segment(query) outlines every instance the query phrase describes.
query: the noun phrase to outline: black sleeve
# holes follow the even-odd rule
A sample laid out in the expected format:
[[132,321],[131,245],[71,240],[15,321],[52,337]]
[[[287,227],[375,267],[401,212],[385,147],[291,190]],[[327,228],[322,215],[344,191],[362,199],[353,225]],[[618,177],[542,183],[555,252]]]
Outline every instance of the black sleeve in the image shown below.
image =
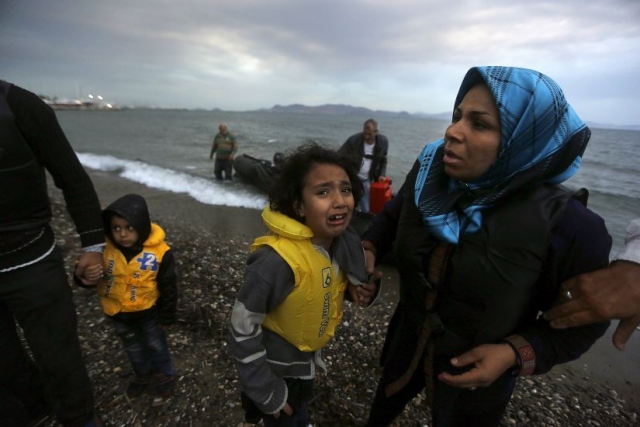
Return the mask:
[[156,303],[158,309],[159,323],[162,325],[170,325],[176,322],[177,298],[177,279],[175,258],[172,251],[168,250],[164,255],[158,271],[157,280],[157,284],[159,292],[159,297]]
[[413,193],[412,188],[419,164],[416,162],[414,166],[407,176],[405,182],[395,196],[383,206],[383,210],[376,214],[372,220],[370,225],[362,236],[362,240],[367,240],[372,242],[376,249],[376,260],[381,260],[392,250],[396,237],[398,223],[403,204]]
[[360,165],[361,159],[357,152],[358,140],[358,133],[349,137],[338,150],[338,154],[339,154],[349,160],[349,161],[357,171],[360,169]]
[[[608,267],[608,257],[612,242],[603,219],[572,199],[568,203],[562,219],[552,232],[551,239],[551,250],[549,264],[545,269],[540,285],[543,289],[541,301],[538,307],[540,311],[547,311],[557,298],[562,282],[573,276]],[[554,329],[540,315],[532,327],[520,333],[530,344],[534,350],[536,358],[535,374],[545,373],[555,365],[576,359],[589,349],[605,332],[611,322],[604,322],[566,329]]]
[[69,213],[80,236],[83,247],[104,243],[104,233],[99,200],[89,176],[78,159],[58,122],[54,111],[36,95],[13,84],[8,92],[7,101],[14,115],[15,121],[22,135],[33,151],[39,162],[53,177],[55,185],[62,190]]
[[349,157],[350,155],[350,144],[349,144],[351,137],[349,137],[340,147],[337,151],[341,155]]

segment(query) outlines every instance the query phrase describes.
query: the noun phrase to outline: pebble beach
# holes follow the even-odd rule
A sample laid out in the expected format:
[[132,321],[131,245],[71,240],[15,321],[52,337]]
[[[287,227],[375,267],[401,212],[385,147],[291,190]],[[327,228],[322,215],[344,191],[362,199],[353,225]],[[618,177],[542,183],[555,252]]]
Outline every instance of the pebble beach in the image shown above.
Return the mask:
[[[124,194],[137,192],[147,199],[152,219],[165,229],[168,243],[175,252],[179,277],[178,322],[169,329],[168,338],[179,380],[174,396],[163,401],[154,400],[153,394],[146,394],[130,402],[123,393],[132,373],[122,347],[109,322],[102,314],[97,298],[92,291],[76,288],[74,294],[78,315],[78,330],[90,376],[94,385],[97,411],[109,426],[156,427],[236,427],[242,420],[238,383],[234,365],[226,344],[228,321],[237,291],[242,282],[245,262],[251,241],[265,230],[258,210],[204,205],[184,195],[160,191],[125,180],[112,173],[89,171],[103,207]],[[640,365],[619,367],[615,358],[622,358],[605,337],[591,351],[596,353],[570,364],[558,366],[545,375],[520,378],[515,392],[501,426],[640,426],[640,378],[637,374]],[[384,296],[367,310],[346,304],[344,320],[335,339],[326,347],[325,356],[329,370],[316,378],[316,396],[309,409],[310,421],[314,426],[364,426],[379,375],[378,358],[388,322],[395,306],[397,281],[392,268],[386,267],[383,278]],[[80,249],[75,230],[66,212],[60,191],[50,185],[54,216],[53,226],[70,274]],[[430,426],[429,410],[419,395],[395,422],[393,426]],[[638,351],[640,346],[631,343],[626,352]],[[640,341],[639,331],[633,341]],[[51,419],[49,427],[58,425]]]

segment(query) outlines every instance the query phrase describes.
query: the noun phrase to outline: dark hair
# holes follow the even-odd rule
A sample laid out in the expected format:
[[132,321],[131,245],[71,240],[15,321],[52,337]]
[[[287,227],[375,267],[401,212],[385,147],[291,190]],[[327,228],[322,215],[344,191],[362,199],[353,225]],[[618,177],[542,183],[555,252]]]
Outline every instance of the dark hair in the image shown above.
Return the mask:
[[323,147],[311,140],[286,155],[277,175],[276,179],[269,192],[269,200],[270,208],[301,222],[305,222],[296,214],[296,207],[302,200],[302,193],[308,173],[314,165],[323,164],[335,165],[344,169],[348,176],[352,186],[352,192],[356,205],[364,193],[362,182],[358,177],[356,168],[350,163],[346,157],[342,156],[335,150]]
[[366,120],[363,125],[363,129],[366,128],[367,125],[370,124],[373,126],[375,132],[379,131],[378,130],[378,124],[376,120],[372,118],[370,118]]

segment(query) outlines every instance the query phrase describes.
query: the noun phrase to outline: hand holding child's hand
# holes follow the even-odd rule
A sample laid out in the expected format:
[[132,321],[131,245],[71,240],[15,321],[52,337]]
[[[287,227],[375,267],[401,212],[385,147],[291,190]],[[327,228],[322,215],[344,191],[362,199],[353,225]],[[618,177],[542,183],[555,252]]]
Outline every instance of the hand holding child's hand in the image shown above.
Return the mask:
[[[82,274],[78,276],[84,285],[96,285],[98,281],[103,275],[103,268],[102,264],[95,264],[85,267]],[[76,265],[79,264],[77,260]]]
[[382,272],[378,271],[369,276],[369,282],[358,285],[349,285],[349,291],[353,302],[362,307],[367,307],[375,297],[377,290],[377,286],[376,282],[382,277]]
[[103,274],[102,255],[101,253],[93,252],[84,252],[76,262],[75,275],[81,280],[84,285],[95,285],[102,275]]

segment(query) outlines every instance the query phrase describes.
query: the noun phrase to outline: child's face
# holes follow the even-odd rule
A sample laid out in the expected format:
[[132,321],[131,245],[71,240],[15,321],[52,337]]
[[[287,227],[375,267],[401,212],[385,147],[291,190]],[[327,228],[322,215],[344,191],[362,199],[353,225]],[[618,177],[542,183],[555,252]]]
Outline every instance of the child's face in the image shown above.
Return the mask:
[[302,193],[302,201],[298,209],[300,216],[305,218],[305,224],[314,232],[313,243],[324,247],[328,250],[334,237],[338,236],[345,231],[349,224],[355,204],[352,191],[352,186],[346,171],[337,165],[329,164],[317,164],[311,168],[307,175]]
[[121,246],[126,248],[130,248],[136,244],[138,240],[138,233],[134,227],[125,219],[116,215],[112,215],[110,224],[111,226],[111,234],[115,242]]

